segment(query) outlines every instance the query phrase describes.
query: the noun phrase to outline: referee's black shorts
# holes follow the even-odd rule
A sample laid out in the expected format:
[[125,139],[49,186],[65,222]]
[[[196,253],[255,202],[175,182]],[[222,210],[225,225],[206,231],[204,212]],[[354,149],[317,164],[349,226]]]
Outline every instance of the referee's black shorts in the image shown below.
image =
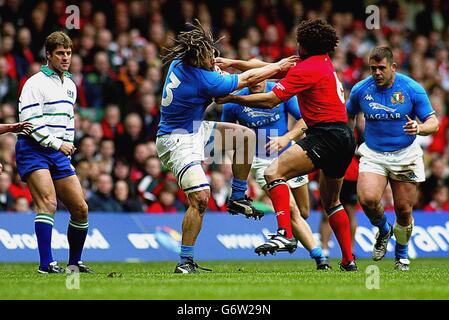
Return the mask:
[[334,123],[323,123],[312,126],[307,129],[305,138],[297,142],[307,154],[313,163],[315,167],[322,170],[326,176],[333,178],[342,178],[345,174],[346,170],[350,164],[356,148],[355,138],[352,130],[345,123],[339,122]]

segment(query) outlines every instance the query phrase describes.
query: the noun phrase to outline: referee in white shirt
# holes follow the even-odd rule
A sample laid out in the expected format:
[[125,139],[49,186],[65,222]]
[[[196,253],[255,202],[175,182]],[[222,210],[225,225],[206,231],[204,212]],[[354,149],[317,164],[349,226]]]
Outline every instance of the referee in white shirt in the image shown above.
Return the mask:
[[72,54],[72,41],[64,32],[54,32],[47,37],[45,43],[45,49],[48,65],[42,66],[41,71],[29,78],[24,85],[19,101],[19,115],[20,121],[32,123],[33,127],[30,135],[19,135],[16,147],[16,157],[17,167],[22,180],[27,181],[36,209],[35,228],[38,244],[40,258],[39,273],[65,273],[66,269],[58,266],[57,262],[53,260],[51,249],[51,238],[57,204],[57,197],[62,201],[70,213],[67,235],[70,248],[68,264],[69,270],[83,272],[94,272],[81,262],[81,256],[88,229],[88,210],[79,181],[70,162],[70,156],[76,151],[73,144],[74,136],[74,106],[76,99],[76,86],[70,78],[69,68]]

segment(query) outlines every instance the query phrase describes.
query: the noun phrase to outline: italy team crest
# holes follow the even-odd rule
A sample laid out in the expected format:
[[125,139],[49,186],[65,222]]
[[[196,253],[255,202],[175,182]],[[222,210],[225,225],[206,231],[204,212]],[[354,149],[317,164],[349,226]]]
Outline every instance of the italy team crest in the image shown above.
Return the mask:
[[391,97],[391,102],[394,104],[403,104],[405,99],[404,94],[403,96],[402,92],[394,92],[392,98]]

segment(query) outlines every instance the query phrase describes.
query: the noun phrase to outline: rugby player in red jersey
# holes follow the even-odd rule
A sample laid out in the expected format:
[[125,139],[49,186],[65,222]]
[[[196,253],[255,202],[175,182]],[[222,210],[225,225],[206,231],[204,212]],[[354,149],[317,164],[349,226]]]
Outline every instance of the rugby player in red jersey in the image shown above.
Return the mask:
[[[353,132],[347,125],[347,115],[345,106],[344,91],[328,54],[334,50],[339,41],[334,28],[322,20],[316,19],[301,22],[297,30],[297,38],[300,62],[290,68],[286,75],[270,92],[240,96],[230,95],[216,100],[219,103],[232,102],[248,106],[263,108],[273,108],[297,94],[303,118],[308,127],[307,136],[281,154],[265,171],[265,178],[278,220],[278,227],[287,230],[286,234],[278,234],[279,237],[292,238],[290,218],[290,194],[286,181],[290,178],[320,169],[320,191],[322,206],[328,216],[330,225],[336,236],[342,252],[341,271],[358,271],[352,251],[349,219],[339,199],[344,174],[352,159],[356,146]],[[227,59],[217,59],[217,65],[221,68],[232,66],[233,62]],[[254,67],[261,66],[254,62]]]

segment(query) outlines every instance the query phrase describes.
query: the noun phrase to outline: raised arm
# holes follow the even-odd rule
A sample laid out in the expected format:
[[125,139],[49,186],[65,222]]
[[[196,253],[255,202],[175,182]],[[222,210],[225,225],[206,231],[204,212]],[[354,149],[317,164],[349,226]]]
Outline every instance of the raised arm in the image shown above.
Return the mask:
[[[279,62],[266,64],[262,67],[248,70],[238,75],[238,85],[237,89],[253,85],[262,81],[270,78],[278,74],[287,72],[290,68],[296,64],[297,58],[294,56],[280,60]],[[265,63],[260,61],[261,63]]]
[[271,90],[270,92],[247,95],[242,96],[230,95],[221,98],[217,98],[215,101],[218,103],[226,103],[231,102],[242,105],[256,107],[260,108],[269,109],[276,107],[281,101]]
[[231,59],[221,57],[217,57],[215,60],[217,66],[221,68],[223,70],[225,70],[229,68],[233,68],[241,71],[245,71],[256,68],[260,68],[270,64],[271,63],[264,62],[255,58],[248,61],[243,60]]

